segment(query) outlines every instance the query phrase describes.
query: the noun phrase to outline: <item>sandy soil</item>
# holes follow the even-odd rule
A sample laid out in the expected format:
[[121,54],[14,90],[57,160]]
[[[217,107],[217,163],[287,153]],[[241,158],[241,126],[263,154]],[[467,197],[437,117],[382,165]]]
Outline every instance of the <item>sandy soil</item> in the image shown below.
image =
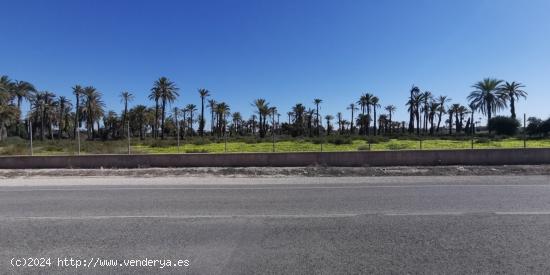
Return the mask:
[[44,169],[0,170],[0,178],[27,177],[91,176],[95,177],[110,176],[150,177],[167,176],[201,177],[206,176],[233,177],[294,177],[298,176],[309,177],[362,176],[428,176],[481,175],[550,175],[550,165],[515,165],[511,166],[441,166],[403,167],[322,167],[318,166],[304,167],[258,167],[218,168],[214,167],[194,168],[158,168],[136,169]]

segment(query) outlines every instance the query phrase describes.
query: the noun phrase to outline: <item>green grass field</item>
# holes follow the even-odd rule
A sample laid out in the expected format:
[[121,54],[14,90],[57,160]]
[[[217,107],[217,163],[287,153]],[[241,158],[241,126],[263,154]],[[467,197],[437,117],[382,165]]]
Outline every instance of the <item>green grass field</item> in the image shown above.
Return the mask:
[[[165,153],[211,153],[234,152],[273,152],[273,144],[269,141],[253,143],[255,142],[230,141],[226,144],[222,141],[213,142],[204,144],[194,144],[182,142],[178,148],[173,140],[169,141],[143,141],[135,140],[130,148],[132,153],[160,154]],[[367,141],[359,139],[353,141],[349,144],[336,145],[332,143],[322,143],[302,140],[280,141],[275,143],[275,152],[295,152],[346,151],[371,150],[375,151],[386,150],[420,150],[420,141],[414,140],[392,139],[369,145]],[[82,141],[81,146],[81,154],[127,154],[127,142],[123,140],[117,141]],[[35,155],[72,155],[77,153],[77,142],[64,140],[62,141],[37,141],[33,144]],[[422,149],[471,149],[471,140],[429,139],[422,141]],[[482,149],[487,148],[523,148],[523,140],[511,138],[493,141],[485,139],[480,139],[474,142],[474,148]],[[13,142],[5,142],[0,145],[0,155],[26,155],[30,154],[28,142],[21,140]],[[550,139],[527,140],[527,148],[533,148],[550,147]]]

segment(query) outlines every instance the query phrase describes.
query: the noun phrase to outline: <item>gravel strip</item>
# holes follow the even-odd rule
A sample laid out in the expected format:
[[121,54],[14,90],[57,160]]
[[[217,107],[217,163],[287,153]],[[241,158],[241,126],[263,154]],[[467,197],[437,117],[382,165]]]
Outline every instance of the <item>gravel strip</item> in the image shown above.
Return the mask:
[[344,176],[348,177],[367,176],[465,176],[488,175],[550,175],[550,165],[512,165],[510,166],[429,166],[413,167],[409,166],[403,167],[324,167],[320,166],[302,167],[244,167],[228,168],[224,167],[180,168],[157,168],[135,169],[22,169],[18,170],[0,169],[0,178],[31,177],[57,177],[64,176],[99,177],[110,176],[143,177],[174,176],[197,177],[211,176],[218,177],[294,177],[298,176],[309,177],[333,177]]

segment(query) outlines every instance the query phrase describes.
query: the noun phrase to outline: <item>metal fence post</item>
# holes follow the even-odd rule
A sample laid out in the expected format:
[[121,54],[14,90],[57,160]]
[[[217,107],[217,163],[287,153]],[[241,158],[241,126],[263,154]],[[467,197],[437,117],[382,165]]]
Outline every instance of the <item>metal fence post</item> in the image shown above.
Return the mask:
[[527,129],[526,120],[525,116],[526,117],[525,113],[523,113],[523,148],[527,148],[527,135],[526,131]]
[[180,128],[178,123],[177,126],[177,152],[180,153]]
[[130,133],[129,122],[127,122],[127,130],[128,136],[127,134],[128,138],[128,155],[132,154],[131,153],[131,146]]
[[524,113],[523,133],[523,147],[526,148],[526,114]]
[[272,136],[272,152],[275,152],[275,135],[273,131]]
[[29,129],[30,145],[30,155],[33,156],[33,139],[32,126],[32,122],[29,118]]
[[80,130],[77,125],[77,137],[78,155],[80,155],[81,148],[80,139]]

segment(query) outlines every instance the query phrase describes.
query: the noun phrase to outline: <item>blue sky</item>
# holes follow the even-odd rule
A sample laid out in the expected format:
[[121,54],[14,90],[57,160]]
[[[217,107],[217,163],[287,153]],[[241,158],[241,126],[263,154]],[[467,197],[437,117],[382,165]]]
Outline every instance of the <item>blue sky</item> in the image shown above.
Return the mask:
[[193,103],[199,105],[197,88],[208,88],[214,99],[227,102],[233,111],[239,111],[246,117],[252,114],[251,101],[256,98],[265,98],[283,114],[298,101],[312,107],[313,98],[323,98],[322,113],[334,115],[341,110],[349,120],[345,107],[366,91],[378,95],[383,106],[390,104],[398,106],[397,120],[407,120],[404,103],[410,87],[414,84],[437,95],[449,95],[455,102],[464,104],[474,82],[488,76],[527,84],[528,100],[518,103],[517,112],[548,118],[550,97],[550,0],[472,0],[450,1],[437,0],[341,1],[269,1],[265,0],[145,1],[67,0],[39,1],[1,1],[0,74],[7,74],[13,79],[31,81],[38,89],[72,97],[70,86],[77,84],[95,86],[103,93],[107,108],[118,112],[123,108],[117,94],[127,89],[136,95],[135,104],[153,105],[146,98],[154,80],[163,75],[174,80],[181,89],[177,106]]

